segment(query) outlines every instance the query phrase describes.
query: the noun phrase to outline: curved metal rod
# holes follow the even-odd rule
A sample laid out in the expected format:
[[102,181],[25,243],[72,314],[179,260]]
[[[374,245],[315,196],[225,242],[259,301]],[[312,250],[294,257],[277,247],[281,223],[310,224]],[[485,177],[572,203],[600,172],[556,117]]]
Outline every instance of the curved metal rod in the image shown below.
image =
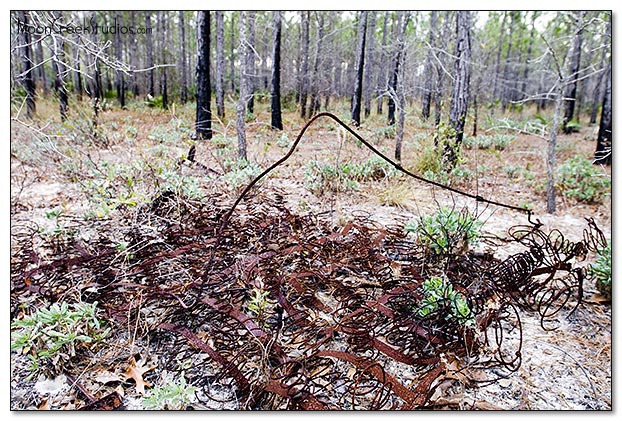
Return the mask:
[[212,250],[204,278],[206,278],[212,264],[215,252],[219,245],[221,236],[232,214],[240,202],[256,183],[280,165],[290,158],[296,149],[306,131],[313,122],[322,117],[327,117],[332,119],[346,130],[373,152],[401,172],[409,176],[418,180],[455,193],[468,197],[477,201],[486,203],[525,213],[526,213],[530,219],[532,212],[530,210],[484,198],[484,197],[459,190],[451,187],[425,178],[415,174],[405,168],[398,162],[393,161],[377,149],[336,116],[328,112],[320,112],[310,119],[301,130],[286,155],[277,161],[252,180],[245,188],[228,211],[224,216],[221,223],[216,236],[216,241]]

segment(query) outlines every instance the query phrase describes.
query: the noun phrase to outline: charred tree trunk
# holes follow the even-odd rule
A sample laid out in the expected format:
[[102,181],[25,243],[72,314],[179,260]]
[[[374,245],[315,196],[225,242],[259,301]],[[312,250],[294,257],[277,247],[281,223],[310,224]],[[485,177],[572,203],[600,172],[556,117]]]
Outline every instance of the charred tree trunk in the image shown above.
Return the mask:
[[[125,82],[124,75],[120,68],[117,68],[116,73],[116,88],[117,98],[122,109],[125,107]],[[114,42],[115,58],[119,64],[124,60],[123,59],[122,43],[120,31],[115,31],[114,38]],[[120,12],[116,12],[115,17],[115,25],[122,25],[122,21]]]
[[300,95],[301,113],[301,119],[307,119],[307,101],[309,78],[309,73],[308,69],[309,65],[308,61],[309,49],[309,12],[304,10],[301,14],[302,36],[302,55],[301,59],[302,63],[301,74]]
[[235,55],[234,51],[235,45],[235,15],[236,14],[232,13],[231,18],[231,27],[230,34],[231,32],[230,55],[230,62],[229,60],[230,68],[230,72],[231,92],[235,94],[235,79],[236,81],[235,72]]
[[185,104],[188,100],[188,88],[187,65],[186,40],[185,31],[185,11],[179,11],[180,37],[181,54],[179,62],[181,73],[180,100],[181,104]]
[[533,43],[535,38],[535,22],[538,16],[538,12],[533,11],[530,34],[529,39],[527,51],[527,55],[525,61],[524,73],[523,73],[520,97],[524,99],[528,97],[527,86],[528,86],[530,62],[532,54],[533,47]]
[[360,118],[362,94],[363,73],[364,67],[367,20],[367,11],[364,11],[360,13],[359,20],[359,24],[356,68],[355,73],[356,75],[355,80],[354,93],[352,99],[352,105],[351,109],[352,115],[352,120],[355,126],[360,126]]
[[567,75],[568,81],[566,85],[565,93],[564,114],[562,126],[565,134],[571,133],[572,129],[567,125],[572,121],[574,117],[577,92],[577,80],[579,72],[581,57],[582,32],[581,28],[583,24],[583,14],[586,12],[580,11],[578,13],[578,29],[573,36],[572,49],[569,53],[571,56],[571,63],[570,74]]
[[225,68],[224,55],[224,20],[222,11],[215,11],[216,29],[216,100],[217,114],[220,119],[225,119],[224,93],[224,72]]
[[471,38],[470,34],[471,26],[471,14],[467,11],[457,11],[456,28],[457,34],[455,52],[455,76],[449,120],[449,125],[454,132],[454,140],[452,145],[448,141],[444,146],[444,160],[450,170],[454,168],[457,162],[458,154],[463,139],[465,123],[469,100],[469,91],[471,59]]
[[[166,35],[169,31],[167,31],[166,25],[167,11],[160,11],[159,21],[160,41],[161,57],[162,63],[165,64],[168,62],[167,38]],[[164,109],[168,109],[168,95],[167,72],[167,67],[161,67],[160,76],[160,92],[162,96],[162,105]]]
[[196,134],[198,139],[212,139],[211,119],[211,96],[210,73],[210,11],[199,11],[197,18],[197,45],[198,53],[196,75],[197,73],[196,114]]
[[[59,99],[59,108],[61,119],[63,121],[67,120],[68,107],[68,95],[64,78],[66,73],[64,64],[65,56],[65,48],[63,40],[56,37],[52,39],[53,45],[52,49],[53,59],[52,61],[55,78],[55,84],[54,82],[55,91]],[[62,18],[62,12],[53,12],[56,19],[61,20]]]
[[436,46],[436,41],[437,12],[432,10],[430,18],[430,26],[428,38],[428,43],[429,43],[424,70],[425,78],[424,93],[422,101],[422,118],[427,121],[430,115],[430,111],[433,87],[434,80],[433,79],[432,63],[433,57],[433,50]]
[[595,164],[611,165],[612,159],[612,87],[611,80],[612,76],[611,67],[611,62],[609,62],[605,72],[606,83],[605,86],[605,92],[602,105],[600,125],[598,134],[596,151],[595,154]]
[[371,110],[372,82],[372,78],[375,67],[375,59],[376,55],[375,51],[376,27],[376,12],[372,11],[371,13],[368,31],[369,34],[367,38],[367,59],[365,63],[364,78],[363,84],[364,92],[364,117],[367,118],[370,116]]
[[155,94],[155,85],[154,74],[153,41],[151,21],[151,12],[146,10],[145,15],[146,38],[147,50],[147,68],[150,69],[147,74],[148,78],[148,93],[152,98]]
[[[132,66],[131,82],[132,90],[134,98],[138,98],[140,91],[137,76],[135,72],[139,67],[138,62],[137,42],[130,42],[131,58],[131,68]],[[136,20],[135,11],[130,11],[131,21],[131,25],[136,29]]]
[[49,92],[49,88],[45,66],[44,62],[45,60],[43,49],[43,37],[40,37],[36,44],[36,48],[35,50],[37,63],[43,63],[37,67],[37,75],[41,83],[42,89],[43,87],[43,92],[44,96],[47,96]]
[[281,111],[280,84],[281,47],[281,11],[273,11],[273,41],[272,62],[271,85],[270,94],[271,92],[271,127],[274,129],[283,130]]
[[78,45],[75,46],[74,59],[74,79],[75,91],[80,102],[82,101],[83,97],[82,95],[84,90],[82,81],[81,64],[81,58],[80,53],[81,49],[80,44],[81,41],[78,41]]
[[[28,118],[32,118],[36,112],[35,94],[36,89],[33,72],[33,60],[31,36],[27,29],[21,31],[20,42],[22,45],[21,51],[22,67],[22,84],[26,93],[26,114]],[[26,29],[29,25],[29,17],[25,11],[19,11],[19,18]]]

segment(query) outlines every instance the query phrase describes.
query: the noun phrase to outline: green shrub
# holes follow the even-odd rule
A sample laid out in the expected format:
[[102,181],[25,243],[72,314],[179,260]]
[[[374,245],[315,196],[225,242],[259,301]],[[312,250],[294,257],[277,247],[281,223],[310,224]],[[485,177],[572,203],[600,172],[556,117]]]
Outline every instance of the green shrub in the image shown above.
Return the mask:
[[33,314],[11,323],[11,349],[28,355],[30,361],[29,370],[31,371],[30,378],[37,374],[45,364],[52,362],[57,370],[61,370],[67,360],[76,355],[77,350],[87,348],[88,344],[100,341],[109,334],[110,328],[104,328],[103,324],[97,317],[97,303],[76,303],[71,306],[64,302],[54,304],[49,307],[38,310]]
[[417,316],[425,318],[441,315],[447,320],[454,320],[466,327],[472,326],[476,324],[465,296],[454,290],[452,284],[439,277],[432,277],[423,282],[422,287],[423,298],[420,305],[417,309]]
[[590,265],[592,273],[595,279],[597,288],[602,295],[610,299],[611,297],[611,243],[610,241],[605,249],[598,251],[596,261]]
[[593,165],[591,161],[581,156],[576,156],[566,161],[557,168],[557,186],[561,193],[566,197],[580,202],[591,203],[600,203],[610,193],[611,185],[611,178]]
[[563,129],[563,130],[565,134],[576,133],[580,131],[581,127],[580,123],[575,119],[566,122]]
[[463,146],[468,149],[471,149],[475,147],[482,150],[494,149],[495,150],[505,150],[512,141],[514,139],[513,136],[500,134],[494,135],[481,135],[474,138],[472,137],[467,137],[463,139]]
[[143,399],[143,404],[146,410],[184,410],[191,403],[196,401],[195,395],[197,388],[187,384],[183,375],[179,380],[162,387],[158,387],[151,389]]
[[224,176],[225,180],[232,189],[236,190],[248,184],[263,171],[257,164],[243,159],[233,160],[225,159],[225,167],[229,170]]
[[470,246],[477,245],[479,240],[479,232],[483,224],[478,220],[470,215],[466,210],[459,212],[455,210],[446,208],[441,208],[431,216],[421,217],[419,221],[415,221],[411,222],[405,226],[405,231],[415,233],[422,244],[429,247],[436,254],[463,254],[467,252]]

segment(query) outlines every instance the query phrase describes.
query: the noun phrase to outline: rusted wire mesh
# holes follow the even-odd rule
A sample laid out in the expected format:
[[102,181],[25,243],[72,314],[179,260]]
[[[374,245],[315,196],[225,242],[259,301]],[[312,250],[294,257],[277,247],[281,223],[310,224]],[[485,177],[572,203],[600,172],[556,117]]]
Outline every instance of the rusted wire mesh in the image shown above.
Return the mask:
[[[207,408],[278,409],[410,409],[426,407],[435,388],[450,370],[486,369],[485,383],[513,373],[521,364],[522,333],[518,307],[539,311],[543,327],[552,328],[562,309],[572,311],[581,301],[587,271],[575,262],[606,245],[605,237],[591,219],[581,242],[567,241],[558,230],[546,234],[540,224],[512,227],[508,241],[522,245],[525,251],[500,261],[489,254],[434,254],[399,227],[385,227],[359,216],[337,228],[316,214],[295,215],[285,205],[281,194],[274,191],[263,192],[247,189],[233,208],[212,199],[191,205],[170,193],[161,195],[122,224],[116,221],[115,232],[85,241],[74,235],[40,242],[37,227],[26,224],[12,227],[13,246],[11,306],[14,314],[25,296],[40,296],[51,302],[70,299],[102,303],[112,324],[138,326],[165,359],[162,369],[175,370],[176,357],[181,354],[193,364],[184,371],[189,382],[198,388],[197,397]],[[445,274],[432,298],[430,286],[437,273]],[[129,244],[120,252],[113,235]]]

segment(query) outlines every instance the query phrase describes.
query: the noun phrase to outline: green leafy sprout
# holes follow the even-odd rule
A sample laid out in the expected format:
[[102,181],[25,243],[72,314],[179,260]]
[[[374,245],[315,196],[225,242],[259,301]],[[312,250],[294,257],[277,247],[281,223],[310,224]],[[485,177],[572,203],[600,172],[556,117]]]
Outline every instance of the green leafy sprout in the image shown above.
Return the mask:
[[421,304],[417,310],[417,316],[424,318],[430,317],[441,312],[446,313],[446,320],[456,320],[463,326],[470,327],[475,325],[475,321],[468,303],[463,294],[453,289],[452,284],[444,281],[441,277],[432,277],[424,281],[422,285],[423,297]]
[[179,379],[172,383],[162,387],[156,387],[150,390],[147,396],[143,397],[143,404],[146,410],[183,410],[190,404],[196,401],[195,393],[197,389],[196,387],[188,384],[183,376]]

